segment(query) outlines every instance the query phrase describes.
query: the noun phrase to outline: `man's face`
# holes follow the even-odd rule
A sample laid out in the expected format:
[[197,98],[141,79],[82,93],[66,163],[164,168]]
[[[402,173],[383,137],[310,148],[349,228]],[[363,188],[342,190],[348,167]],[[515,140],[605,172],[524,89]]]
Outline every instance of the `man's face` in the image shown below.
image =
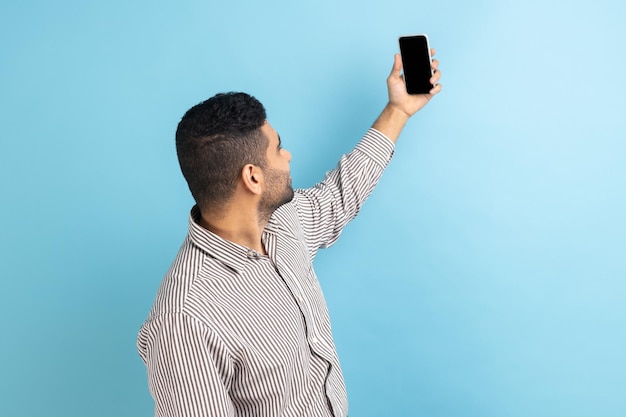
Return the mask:
[[267,121],[261,128],[268,139],[268,147],[266,155],[267,165],[263,171],[265,180],[265,189],[259,204],[259,210],[269,216],[276,209],[282,205],[292,200],[294,194],[291,182],[290,171],[289,165],[291,158],[290,152],[281,147],[281,142],[278,134]]

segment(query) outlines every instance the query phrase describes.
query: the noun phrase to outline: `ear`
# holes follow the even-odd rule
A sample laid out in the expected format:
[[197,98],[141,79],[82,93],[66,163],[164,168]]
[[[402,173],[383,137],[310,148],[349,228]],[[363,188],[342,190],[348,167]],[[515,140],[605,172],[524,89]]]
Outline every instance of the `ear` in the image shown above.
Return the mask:
[[260,195],[262,191],[262,186],[264,179],[262,170],[258,166],[251,164],[246,164],[242,169],[241,175],[241,179],[243,187],[249,192],[255,194]]

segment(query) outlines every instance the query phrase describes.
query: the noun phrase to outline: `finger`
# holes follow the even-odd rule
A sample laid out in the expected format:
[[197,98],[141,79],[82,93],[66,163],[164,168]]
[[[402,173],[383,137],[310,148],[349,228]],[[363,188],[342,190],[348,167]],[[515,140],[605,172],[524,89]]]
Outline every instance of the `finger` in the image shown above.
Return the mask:
[[437,70],[433,73],[435,74],[430,78],[430,83],[434,85],[437,84],[441,77],[441,71]]
[[437,84],[430,90],[429,94],[432,96],[436,95],[437,94],[441,91],[442,87],[441,84]]
[[431,64],[431,68],[435,70],[437,69],[439,65],[439,61],[435,59],[433,59]]
[[430,51],[431,57],[435,55],[436,51],[434,48],[431,48]]
[[400,76],[400,74],[402,67],[402,63],[400,54],[395,54],[394,57],[394,61],[390,76],[396,77]]
[[429,80],[432,85],[436,85],[440,80],[440,74],[438,71],[434,76],[429,79],[431,80]]

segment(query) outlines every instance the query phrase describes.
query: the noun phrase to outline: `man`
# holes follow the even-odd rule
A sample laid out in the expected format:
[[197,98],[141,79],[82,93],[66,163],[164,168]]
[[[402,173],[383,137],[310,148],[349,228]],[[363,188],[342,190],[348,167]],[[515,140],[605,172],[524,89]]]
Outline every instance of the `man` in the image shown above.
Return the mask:
[[267,121],[264,108],[257,100],[243,93],[220,94],[190,109],[180,121],[176,134],[177,151],[182,171],[197,204],[191,211],[188,235],[160,287],[153,307],[138,336],[138,351],[147,368],[149,387],[155,401],[156,417],[229,416],[321,416],[346,417],[348,412],[346,390],[333,339],[326,305],[312,265],[317,250],[332,244],[359,209],[378,181],[394,150],[394,144],[408,119],[440,91],[438,62],[433,60],[433,89],[427,95],[407,95],[402,75],[400,55],[396,55],[391,73],[387,79],[389,102],[371,128],[351,153],[342,157],[338,165],[322,182],[309,189],[292,191],[289,171],[290,153],[282,148],[279,135]]

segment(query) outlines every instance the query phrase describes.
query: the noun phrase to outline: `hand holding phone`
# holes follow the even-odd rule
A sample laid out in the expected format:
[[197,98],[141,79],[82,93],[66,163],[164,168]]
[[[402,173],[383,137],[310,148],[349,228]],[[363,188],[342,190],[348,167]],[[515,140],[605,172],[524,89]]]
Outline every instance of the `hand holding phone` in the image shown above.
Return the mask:
[[408,94],[428,94],[434,86],[430,81],[433,75],[432,66],[432,59],[427,34],[401,36],[399,39],[400,52],[402,60],[404,82]]

